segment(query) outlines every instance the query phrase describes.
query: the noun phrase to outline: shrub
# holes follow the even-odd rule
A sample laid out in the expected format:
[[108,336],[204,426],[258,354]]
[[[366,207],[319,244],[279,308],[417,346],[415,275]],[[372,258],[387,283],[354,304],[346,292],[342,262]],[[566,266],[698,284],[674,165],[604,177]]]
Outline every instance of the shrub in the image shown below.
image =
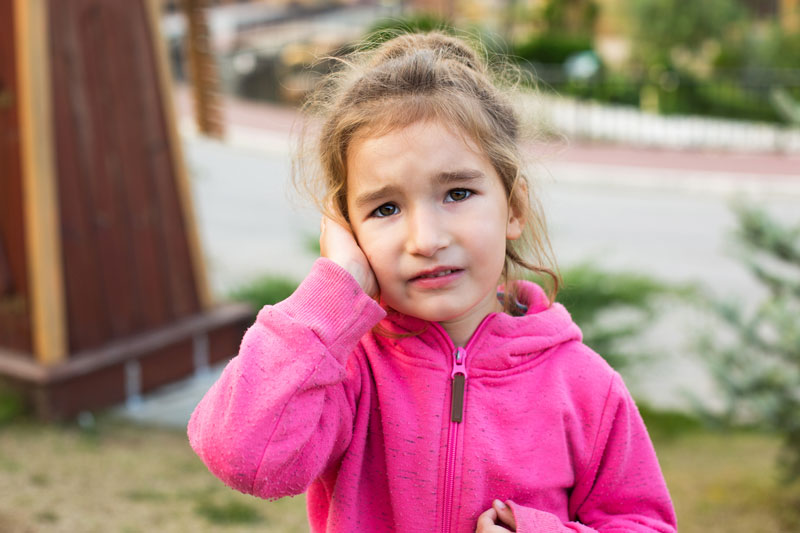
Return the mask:
[[572,54],[593,49],[593,41],[591,36],[559,33],[544,33],[534,35],[514,47],[513,54],[519,58],[534,63],[561,64]]
[[[557,300],[564,304],[583,333],[585,343],[601,355],[614,367],[619,369],[636,359],[640,360],[645,356],[632,352],[624,347],[625,342],[644,331],[655,315],[655,305],[662,297],[682,295],[692,289],[670,286],[645,275],[628,272],[611,272],[600,270],[586,262],[563,272],[564,285],[559,291]],[[607,320],[610,313],[614,314],[613,320]],[[534,278],[538,283],[543,280]]]
[[709,362],[710,370],[725,400],[725,408],[718,418],[726,422],[744,422],[779,433],[783,439],[783,450],[780,457],[780,464],[787,480],[800,480],[800,318],[800,226],[790,227],[779,223],[762,210],[751,206],[737,205],[738,230],[735,235],[740,251],[741,260],[766,291],[767,297],[752,311],[745,310],[741,303],[710,299],[709,303],[714,315],[722,324],[724,336],[705,334],[700,336],[699,348]]
[[376,39],[376,44],[393,37],[399,32],[421,32],[440,31],[446,33],[453,33],[453,28],[445,19],[429,14],[424,13],[402,18],[390,18],[379,20],[367,32],[377,34]]
[[746,21],[746,12],[740,0],[706,0],[699,2],[688,2],[681,0],[625,0],[623,5],[628,19],[628,29],[631,39],[634,58],[639,64],[649,66],[656,64],[668,66],[672,63],[675,51],[683,50],[693,56],[702,55],[705,45],[710,42],[723,43],[729,34],[734,33]]
[[250,304],[256,312],[261,309],[264,305],[271,305],[279,302],[289,297],[298,286],[298,282],[282,276],[268,275],[257,279],[246,285],[232,292],[230,296],[233,300],[246,302]]

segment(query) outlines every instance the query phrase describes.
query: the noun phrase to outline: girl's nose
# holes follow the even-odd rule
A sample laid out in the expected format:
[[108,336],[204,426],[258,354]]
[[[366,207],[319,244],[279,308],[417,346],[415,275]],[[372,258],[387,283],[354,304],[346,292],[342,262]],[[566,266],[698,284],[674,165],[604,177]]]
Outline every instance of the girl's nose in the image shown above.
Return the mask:
[[448,246],[450,242],[449,234],[443,224],[437,215],[433,210],[423,209],[416,209],[407,219],[406,252],[412,255],[419,255],[427,257],[432,257],[437,251]]

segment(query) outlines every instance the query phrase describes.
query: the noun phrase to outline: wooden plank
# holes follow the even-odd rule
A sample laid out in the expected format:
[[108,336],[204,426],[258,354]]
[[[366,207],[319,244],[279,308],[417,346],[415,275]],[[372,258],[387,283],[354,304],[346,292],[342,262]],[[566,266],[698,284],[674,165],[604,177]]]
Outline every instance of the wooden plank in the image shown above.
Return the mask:
[[110,80],[117,99],[129,104],[118,108],[115,137],[118,141],[121,157],[125,161],[123,186],[128,200],[128,219],[131,248],[134,252],[134,273],[141,310],[140,331],[163,325],[174,318],[170,310],[168,279],[165,254],[170,252],[161,248],[164,218],[154,201],[157,189],[152,165],[157,153],[163,150],[164,133],[153,129],[159,124],[152,118],[159,115],[161,111],[153,95],[156,86],[154,65],[142,62],[149,55],[147,50],[151,45],[140,3],[117,3],[115,5],[125,7],[123,23],[124,31],[116,32],[116,39],[109,43],[112,56],[119,58]]
[[193,349],[193,338],[187,338],[178,343],[166,346],[140,358],[141,388],[142,394],[147,392],[194,374]]
[[[219,306],[210,311],[174,322],[164,327],[145,333],[109,343],[98,349],[89,350],[58,365],[46,367],[25,359],[21,354],[0,348],[0,373],[15,376],[22,380],[44,385],[73,379],[89,373],[133,359],[137,359],[199,334],[210,334],[211,362],[234,355],[246,327],[252,323],[253,311],[249,305],[237,303]],[[217,331],[224,334],[218,337]]]
[[85,68],[78,41],[78,28],[73,24],[67,24],[71,2],[55,2],[50,4],[53,83],[62,89],[54,93],[54,125],[60,193],[62,240],[64,263],[65,295],[68,320],[69,353],[103,344],[110,329],[109,318],[112,311],[106,308],[100,280],[100,251],[95,244],[94,206],[91,182],[87,177],[91,168],[93,137],[86,123],[90,104],[82,93],[73,89],[74,81],[81,79]]
[[[154,78],[153,91],[153,102],[157,104],[159,110],[148,117],[152,122],[149,129],[159,136],[154,141],[164,149],[153,153],[151,170],[156,188],[154,199],[162,218],[162,243],[165,261],[164,267],[168,277],[169,300],[174,317],[182,317],[197,312],[200,306],[194,280],[185,216],[183,216],[175,172],[170,160],[170,146],[169,139],[164,132],[166,127],[163,106],[159,105],[161,98],[159,91],[161,87]],[[154,42],[147,33],[150,44],[148,53],[139,57],[146,69],[156,73],[157,67],[153,50]],[[139,3],[143,22],[147,21],[144,5]]]
[[74,417],[84,410],[90,409],[94,410],[110,406],[125,400],[125,368],[123,363],[113,366],[100,369],[92,373],[81,376],[73,380],[57,383],[50,386],[37,388],[34,392],[34,407],[37,417],[46,420],[61,420]]
[[56,82],[62,89],[57,96],[59,168],[63,189],[70,192],[62,198],[64,213],[65,266],[70,323],[70,352],[77,356],[114,339],[138,333],[200,311],[192,258],[176,181],[163,105],[147,14],[141,1],[128,3],[114,0],[75,0],[69,3],[51,0]]
[[199,300],[200,309],[210,309],[212,301],[204,257],[198,231],[188,172],[177,127],[177,123],[172,103],[172,81],[167,62],[166,44],[160,34],[159,27],[160,0],[143,0],[149,22],[148,27],[153,44],[151,48],[157,71],[158,91],[162,114],[167,135],[167,142],[170,149],[168,156],[177,188],[180,207],[185,229],[185,238],[188,245],[195,292]]
[[15,24],[17,49],[19,110],[22,145],[22,167],[27,259],[30,294],[33,350],[38,361],[45,365],[55,364],[65,359],[67,354],[66,320],[64,306],[64,288],[61,268],[62,264],[56,182],[54,173],[50,73],[46,0],[15,0]]
[[137,307],[130,242],[125,223],[125,210],[122,168],[126,162],[122,160],[113,136],[114,125],[119,121],[118,109],[123,103],[117,99],[111,89],[113,63],[124,59],[112,55],[109,45],[116,31],[125,31],[117,26],[122,22],[114,14],[112,4],[98,0],[78,0],[66,3],[68,10],[63,26],[70,26],[77,34],[78,50],[84,67],[79,80],[73,80],[68,90],[76,91],[86,102],[87,111],[84,122],[76,124],[76,128],[86,128],[90,133],[88,146],[90,165],[85,178],[89,181],[93,221],[93,244],[97,249],[99,282],[104,306],[109,314],[109,327],[105,340],[122,337],[135,331]]
[[252,322],[253,310],[245,304],[224,306],[125,341],[113,343],[79,358],[71,359],[58,366],[45,367],[13,352],[0,348],[0,374],[10,375],[10,381],[34,397],[38,415],[45,418],[61,418],[73,416],[82,410],[100,408],[124,401],[126,392],[126,367],[139,363],[139,386],[142,393],[174,380],[189,376],[196,370],[193,352],[196,347],[194,341],[196,337],[208,338],[208,360],[214,362],[228,359],[235,354],[237,346],[246,327]]
[[23,352],[33,357],[29,314],[28,309],[27,269],[24,238],[25,232],[24,225],[20,144],[19,115],[18,109],[16,47],[14,40],[14,2],[0,2],[0,345]]

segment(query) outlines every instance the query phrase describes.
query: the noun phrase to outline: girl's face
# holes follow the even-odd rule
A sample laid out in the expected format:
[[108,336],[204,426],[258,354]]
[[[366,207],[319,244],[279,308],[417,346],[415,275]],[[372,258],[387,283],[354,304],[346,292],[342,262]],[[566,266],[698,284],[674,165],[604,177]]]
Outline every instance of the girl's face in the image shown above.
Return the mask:
[[471,140],[438,121],[425,121],[376,137],[357,138],[349,148],[347,162],[347,204],[352,229],[375,274],[384,303],[401,313],[440,323],[457,345],[464,345],[486,314],[502,309],[496,297],[496,288],[504,266],[506,240],[520,237],[523,222],[518,214],[510,211],[505,190],[490,161]]

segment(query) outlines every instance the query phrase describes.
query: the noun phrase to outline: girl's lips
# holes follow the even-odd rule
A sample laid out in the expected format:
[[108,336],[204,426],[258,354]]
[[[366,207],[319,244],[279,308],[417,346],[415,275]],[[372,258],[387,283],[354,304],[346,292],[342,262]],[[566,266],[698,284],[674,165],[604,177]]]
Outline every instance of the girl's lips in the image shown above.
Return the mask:
[[424,272],[408,281],[416,287],[425,288],[441,288],[446,286],[460,278],[463,274],[465,270],[455,267],[443,267]]

